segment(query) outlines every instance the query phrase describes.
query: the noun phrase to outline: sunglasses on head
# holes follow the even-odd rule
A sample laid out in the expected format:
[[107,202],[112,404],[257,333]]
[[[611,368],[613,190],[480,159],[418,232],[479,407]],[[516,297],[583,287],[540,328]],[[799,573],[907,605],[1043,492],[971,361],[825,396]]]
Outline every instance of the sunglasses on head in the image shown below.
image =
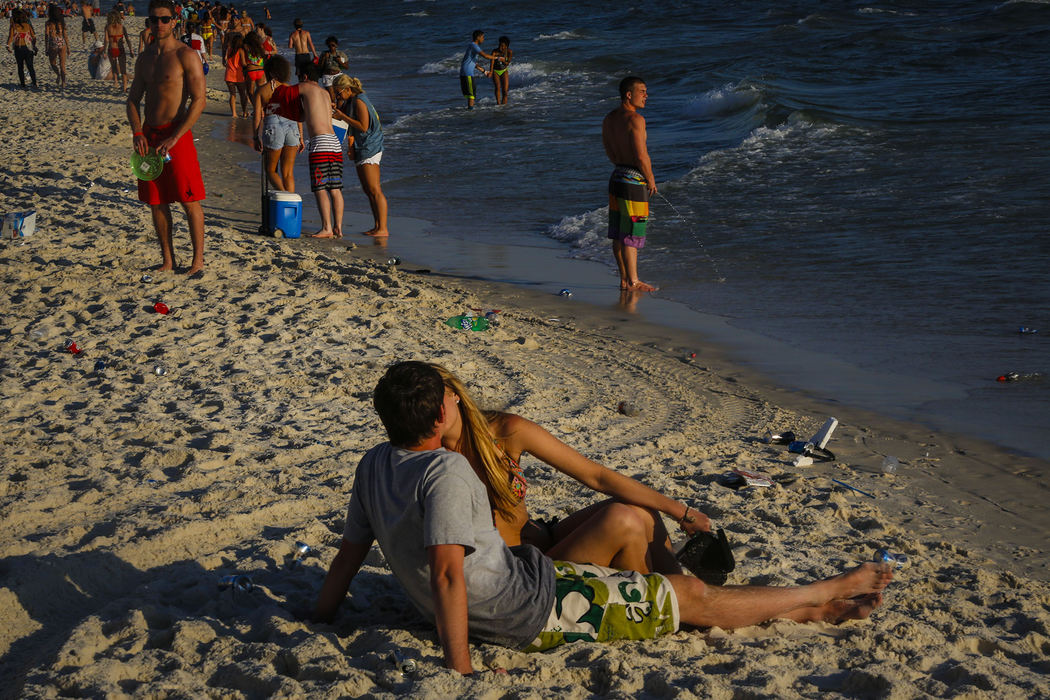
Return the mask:
[[162,16],[148,15],[148,22],[156,24],[158,23],[167,24],[174,20],[174,16]]

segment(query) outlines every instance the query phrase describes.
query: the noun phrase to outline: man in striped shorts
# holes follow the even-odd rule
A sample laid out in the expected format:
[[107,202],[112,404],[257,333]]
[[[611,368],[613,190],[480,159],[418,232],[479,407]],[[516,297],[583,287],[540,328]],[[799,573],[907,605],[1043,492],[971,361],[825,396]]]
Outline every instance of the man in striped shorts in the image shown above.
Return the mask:
[[306,78],[299,86],[303,110],[303,120],[306,124],[308,136],[307,145],[311,190],[316,197],[318,210],[322,220],[322,228],[312,236],[322,238],[342,237],[341,228],[344,204],[342,194],[342,146],[335,134],[332,125],[332,101],[327,91],[318,84],[318,68],[314,63],[306,67]]

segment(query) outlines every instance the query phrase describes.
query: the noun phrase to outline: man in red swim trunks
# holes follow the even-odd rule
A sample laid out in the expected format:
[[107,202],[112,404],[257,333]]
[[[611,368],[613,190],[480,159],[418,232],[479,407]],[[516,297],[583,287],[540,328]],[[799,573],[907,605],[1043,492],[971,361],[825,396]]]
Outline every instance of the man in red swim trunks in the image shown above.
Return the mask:
[[[186,275],[195,275],[203,270],[204,220],[200,201],[206,197],[191,129],[202,113],[205,103],[205,81],[201,61],[197,53],[174,37],[175,23],[174,3],[170,0],[151,0],[147,25],[152,29],[156,40],[138,57],[134,78],[126,104],[128,118],[133,131],[134,150],[142,156],[150,152],[171,156],[156,181],[139,181],[139,199],[150,205],[154,226],[161,246],[162,262],[158,270],[174,270],[171,203],[180,202],[184,208],[191,235],[193,258]],[[139,105],[145,96],[145,121],[140,114]]]

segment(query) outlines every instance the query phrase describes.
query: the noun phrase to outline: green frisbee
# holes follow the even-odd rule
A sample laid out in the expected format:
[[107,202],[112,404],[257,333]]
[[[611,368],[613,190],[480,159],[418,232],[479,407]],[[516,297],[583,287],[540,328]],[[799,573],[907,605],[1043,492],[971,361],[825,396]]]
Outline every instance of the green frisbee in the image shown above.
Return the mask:
[[159,177],[163,169],[164,163],[163,159],[158,155],[154,153],[148,154],[144,156],[134,153],[130,159],[130,163],[133,174],[139,179],[145,181],[152,181]]

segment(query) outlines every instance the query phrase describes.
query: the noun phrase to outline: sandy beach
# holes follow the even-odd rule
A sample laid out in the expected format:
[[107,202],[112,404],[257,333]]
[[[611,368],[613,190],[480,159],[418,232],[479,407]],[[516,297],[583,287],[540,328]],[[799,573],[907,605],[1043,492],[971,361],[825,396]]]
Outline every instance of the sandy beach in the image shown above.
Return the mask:
[[[828,692],[854,697],[1045,697],[1050,695],[1050,574],[1047,463],[972,441],[781,390],[697,337],[527,290],[419,272],[419,260],[390,268],[378,250],[257,236],[258,176],[229,164],[253,159],[243,145],[210,137],[228,121],[220,73],[213,64],[206,114],[195,133],[207,187],[205,273],[199,281],[147,270],[160,261],[148,209],[136,199],[123,97],[112,84],[87,80],[84,55],[73,49],[68,90],[58,93],[42,52],[35,63],[42,91],[20,91],[6,58],[0,88],[0,213],[37,210],[37,231],[29,238],[0,241],[0,287],[5,303],[0,330],[0,528],[0,674],[3,697],[590,697],[809,697]],[[729,583],[789,585],[834,574],[885,547],[910,558],[870,620],[836,625],[775,622],[739,630],[687,630],[650,642],[566,646],[538,655],[472,643],[473,666],[510,672],[465,678],[443,668],[436,633],[412,609],[376,547],[333,625],[303,623],[339,542],[356,462],[385,433],[371,405],[371,391],[386,365],[402,359],[437,360],[457,372],[488,407],[508,409],[538,422],[579,451],[707,513],[729,536],[738,565]],[[530,510],[541,518],[564,515],[600,497],[535,460],[526,459]],[[830,444],[836,461],[795,468],[785,447],[764,444],[765,431],[813,434],[830,414],[842,421]],[[472,308],[502,308],[497,329],[474,333],[452,329],[444,320]],[[729,490],[715,480],[734,467],[768,473],[773,487]],[[175,245],[184,266],[190,253],[185,221],[177,211]],[[221,577],[250,575],[253,591],[218,590]],[[415,674],[403,675],[389,660],[394,649],[417,663]],[[364,218],[366,203],[355,188],[346,216]],[[897,475],[880,472],[886,454],[900,458]],[[311,554],[292,566],[296,542],[309,543]],[[617,412],[622,400],[640,409],[634,417]],[[81,354],[65,352],[64,340],[75,339]]]

